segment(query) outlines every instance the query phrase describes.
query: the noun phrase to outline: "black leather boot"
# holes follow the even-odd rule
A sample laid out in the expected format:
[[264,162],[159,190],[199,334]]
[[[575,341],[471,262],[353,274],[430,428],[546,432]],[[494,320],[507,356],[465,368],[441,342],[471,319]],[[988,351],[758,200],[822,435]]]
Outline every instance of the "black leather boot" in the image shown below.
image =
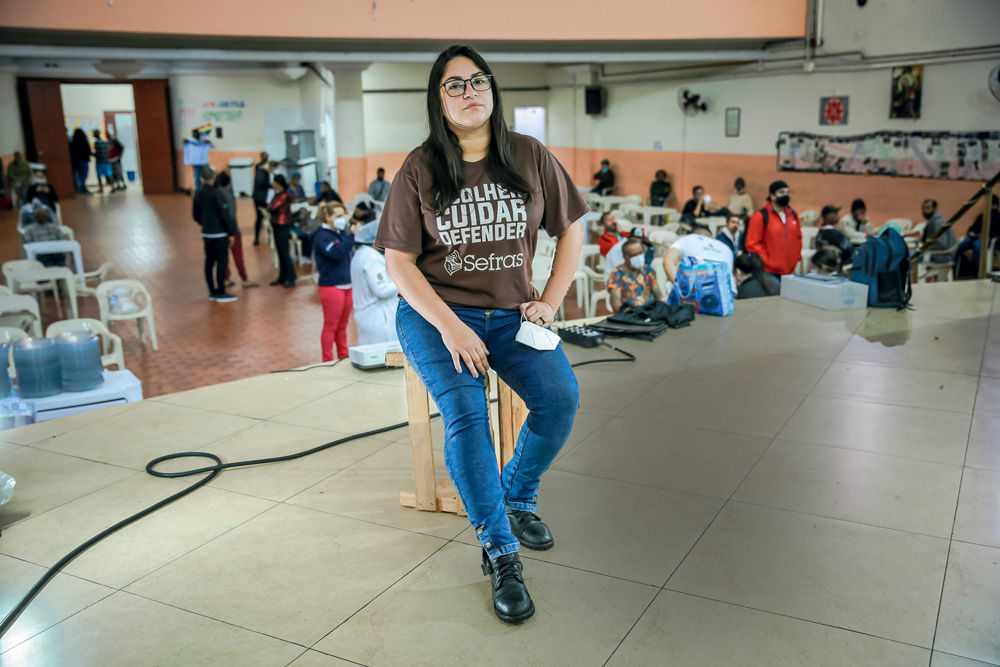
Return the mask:
[[536,611],[526,587],[522,574],[522,566],[517,552],[504,555],[493,561],[489,559],[487,552],[483,550],[482,563],[483,574],[491,576],[493,608],[498,618],[507,623],[519,623],[531,617]]
[[507,509],[507,514],[511,527],[512,532],[524,547],[534,550],[543,551],[554,547],[554,539],[547,525],[535,513],[528,511]]

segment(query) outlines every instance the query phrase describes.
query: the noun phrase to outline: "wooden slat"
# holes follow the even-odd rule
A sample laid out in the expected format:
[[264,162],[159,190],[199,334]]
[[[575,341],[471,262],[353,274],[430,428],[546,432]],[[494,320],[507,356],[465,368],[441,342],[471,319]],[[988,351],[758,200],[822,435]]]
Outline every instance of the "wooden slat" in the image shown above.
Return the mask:
[[403,352],[386,352],[385,365],[388,367],[403,367],[405,364],[405,356]]
[[499,466],[501,471],[506,464],[513,456],[518,431],[514,430],[514,415],[513,404],[515,400],[519,400],[507,384],[498,379],[499,412],[500,430]]
[[435,490],[436,485],[431,434],[428,393],[417,373],[409,363],[405,363],[407,404],[414,473],[416,509],[426,511],[437,511],[437,504]]

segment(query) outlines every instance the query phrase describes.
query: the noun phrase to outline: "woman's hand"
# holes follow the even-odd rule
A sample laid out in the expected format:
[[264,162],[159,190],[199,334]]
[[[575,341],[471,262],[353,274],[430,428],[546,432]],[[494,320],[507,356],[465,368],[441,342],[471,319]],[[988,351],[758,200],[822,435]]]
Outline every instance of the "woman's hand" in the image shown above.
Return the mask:
[[556,308],[547,302],[541,301],[534,301],[521,304],[520,309],[527,320],[540,326],[546,327],[553,324]]
[[487,357],[489,353],[485,345],[472,329],[460,321],[447,325],[441,332],[443,341],[452,356],[456,372],[462,374],[462,360],[471,372],[473,378],[479,378],[478,372],[485,374],[489,367]]

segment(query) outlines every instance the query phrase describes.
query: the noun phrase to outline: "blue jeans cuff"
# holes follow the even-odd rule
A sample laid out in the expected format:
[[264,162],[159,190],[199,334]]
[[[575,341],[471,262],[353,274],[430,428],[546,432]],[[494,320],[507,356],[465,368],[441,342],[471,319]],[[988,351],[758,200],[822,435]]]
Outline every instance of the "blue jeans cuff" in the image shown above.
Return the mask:
[[505,501],[505,506],[509,509],[515,510],[535,512],[537,509],[537,503],[533,502],[528,503],[520,502]]
[[517,542],[513,542],[515,543],[504,545],[498,548],[486,549],[488,557],[493,561],[502,556],[511,553],[518,552],[520,549],[520,544]]

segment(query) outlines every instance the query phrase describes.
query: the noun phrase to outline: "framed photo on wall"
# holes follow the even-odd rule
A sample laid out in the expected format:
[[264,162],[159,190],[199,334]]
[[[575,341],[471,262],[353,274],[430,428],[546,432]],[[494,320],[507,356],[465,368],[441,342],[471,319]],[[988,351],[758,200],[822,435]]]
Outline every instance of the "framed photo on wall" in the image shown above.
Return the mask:
[[921,115],[923,68],[922,64],[910,66],[896,67],[892,69],[890,119],[919,119]]
[[740,125],[741,109],[736,107],[730,107],[725,109],[725,137],[740,137]]

